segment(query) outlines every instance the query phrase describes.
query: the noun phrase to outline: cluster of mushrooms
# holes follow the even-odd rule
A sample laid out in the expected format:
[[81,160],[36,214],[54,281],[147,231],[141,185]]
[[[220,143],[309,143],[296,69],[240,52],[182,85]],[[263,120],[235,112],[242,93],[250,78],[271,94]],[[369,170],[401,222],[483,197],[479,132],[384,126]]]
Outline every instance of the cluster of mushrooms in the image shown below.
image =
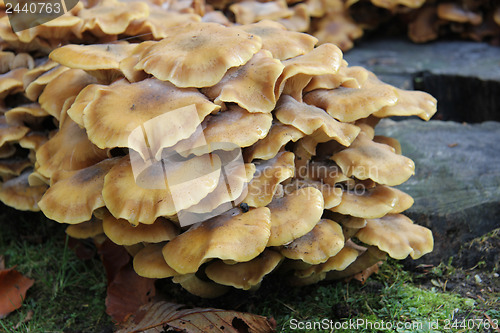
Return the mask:
[[[365,68],[348,66],[338,46],[328,43],[317,46],[318,38],[286,29],[283,25],[270,19],[236,26],[202,21],[191,5],[178,10],[183,18],[162,31],[158,19],[138,19],[139,11],[119,16],[131,18],[123,29],[148,29],[161,38],[139,42],[119,41],[87,45],[71,45],[67,35],[42,34],[42,28],[32,31],[34,44],[4,41],[8,50],[0,53],[0,91],[2,113],[0,131],[1,202],[21,210],[41,211],[52,220],[68,224],[67,233],[74,238],[93,238],[98,242],[108,239],[125,247],[133,257],[134,270],[141,276],[161,279],[170,278],[191,293],[203,297],[218,297],[233,288],[248,290],[258,288],[265,274],[282,274],[291,285],[306,285],[327,279],[342,279],[360,272],[384,259],[387,254],[394,259],[417,258],[433,250],[432,232],[400,214],[414,203],[411,196],[395,188],[414,174],[414,163],[403,155],[396,139],[375,135],[374,127],[382,117],[415,115],[427,121],[436,111],[436,99],[423,92],[401,90],[380,81]],[[100,41],[118,38],[115,16],[104,17],[88,14],[80,36],[90,33]],[[69,44],[54,49],[46,58],[42,53],[57,43]],[[83,18],[82,7],[69,17]],[[42,25],[52,27],[60,23],[54,22]]]

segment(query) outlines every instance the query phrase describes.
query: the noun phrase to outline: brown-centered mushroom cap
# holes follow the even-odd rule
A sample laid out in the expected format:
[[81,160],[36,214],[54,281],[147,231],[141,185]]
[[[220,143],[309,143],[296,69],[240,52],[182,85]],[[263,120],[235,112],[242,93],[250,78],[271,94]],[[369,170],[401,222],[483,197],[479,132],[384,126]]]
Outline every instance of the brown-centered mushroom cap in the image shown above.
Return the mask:
[[39,165],[38,172],[45,176],[50,178],[55,171],[60,170],[78,170],[92,165],[107,158],[107,151],[99,149],[89,141],[86,131],[78,126],[71,118],[65,117],[58,132],[37,150],[36,155],[36,159]]
[[355,139],[359,132],[359,128],[354,125],[342,123],[336,120],[323,110],[317,107],[298,102],[290,96],[282,96],[274,113],[277,119],[282,123],[293,126],[306,134],[312,134],[318,130],[324,133],[328,138],[333,139],[345,146],[349,146]]
[[105,177],[104,186],[102,193],[106,206],[114,217],[127,220],[133,225],[140,223],[151,224],[160,216],[173,216],[179,211],[192,206],[200,201],[215,189],[219,180],[221,164],[217,155],[205,155],[178,162],[153,162],[139,174],[134,177],[134,173],[129,156],[123,157],[110,171]]
[[165,261],[162,254],[163,242],[158,244],[148,244],[135,255],[133,261],[133,266],[136,273],[141,276],[149,278],[166,278],[178,275]]
[[227,110],[218,113],[207,118],[202,124],[203,131],[197,131],[189,138],[181,141],[172,148],[184,157],[190,154],[199,155],[219,149],[225,150],[237,147],[248,147],[267,136],[272,124],[272,115],[268,113],[251,113],[235,105],[231,105]]
[[237,207],[218,216],[193,226],[188,230],[167,243],[163,249],[164,258],[168,265],[181,274],[195,273],[204,262],[214,258],[243,262],[250,261],[264,251],[270,235],[270,210],[265,207],[251,209],[243,214]]
[[279,60],[273,58],[272,54],[266,50],[261,50],[252,57],[245,65],[229,69],[226,74],[219,83],[211,87],[203,89],[203,93],[211,99],[217,104],[224,102],[233,102],[250,112],[271,112],[274,108],[276,104],[275,87],[276,82],[283,70],[284,66]]
[[377,185],[377,186],[369,189],[360,186],[351,191],[349,190],[343,191],[342,200],[340,204],[330,209],[331,211],[362,218],[379,218],[393,211],[401,211],[410,207],[413,202],[408,195],[401,191],[384,185]]
[[243,201],[251,207],[262,207],[267,205],[272,201],[277,189],[278,185],[283,181],[294,176],[294,154],[290,152],[282,152],[277,154],[274,158],[257,163],[255,163],[256,167],[256,172],[254,177],[248,185],[248,194]]
[[6,181],[1,185],[0,194],[0,201],[9,206],[19,210],[39,211],[40,209],[37,204],[45,191],[46,191],[47,187],[46,185],[30,186],[28,182],[28,177],[31,171],[27,170],[19,176]]
[[320,191],[312,187],[305,187],[285,195],[281,198],[276,198],[267,206],[271,212],[271,234],[267,246],[279,246],[287,244],[311,231],[319,221],[323,212],[324,206],[324,202],[323,197]]
[[249,24],[266,19],[275,21],[281,18],[290,17],[293,13],[293,11],[289,9],[285,0],[277,0],[264,3],[253,0],[247,0],[245,1],[235,3],[229,6],[229,10],[234,13],[236,23],[241,24]]
[[322,263],[326,261],[331,257],[337,254],[344,246],[344,237],[341,226],[337,223],[331,220],[325,219],[321,219],[311,231],[281,248],[280,251],[286,258],[300,260],[313,265]]
[[267,249],[257,257],[247,262],[237,263],[230,265],[226,264],[222,261],[215,261],[211,263],[206,267],[205,272],[208,278],[219,284],[224,285],[231,286],[239,289],[248,290],[260,284],[265,275],[271,273],[278,265],[281,261],[283,257],[280,253]]
[[135,67],[153,75],[160,80],[169,81],[179,87],[206,87],[214,85],[220,81],[229,68],[244,65],[261,47],[261,40],[258,36],[249,34],[237,28],[229,28],[213,23],[198,22],[189,24],[171,29],[169,36],[149,48]]
[[127,221],[123,219],[116,219],[111,214],[107,214],[103,220],[103,229],[106,236],[112,240],[115,244],[122,245],[133,245],[141,242],[154,243],[158,243],[171,240],[179,234],[179,230],[172,222],[165,218],[161,217],[157,218],[153,224],[148,225],[144,224],[140,224],[134,227]]
[[367,137],[364,133],[360,133],[351,146],[335,154],[331,157],[340,167],[345,175],[349,177],[353,176],[362,180],[371,179],[377,183],[394,186],[405,182],[414,172],[415,165],[411,159],[395,153],[393,148],[384,144],[374,142]]
[[[78,69],[70,69],[65,71],[48,83],[40,95],[38,100],[42,108],[46,110],[51,115],[59,120],[64,103],[67,99],[75,96],[86,86],[96,82],[96,79],[82,70]],[[37,78],[34,82],[38,82]]]
[[60,171],[53,175],[51,185],[38,204],[45,215],[50,218],[61,223],[75,224],[90,220],[95,209],[105,206],[102,196],[103,185],[105,176],[118,161],[117,157],[113,159],[107,159],[103,161],[85,168],[73,171]]
[[245,150],[245,159],[250,162],[254,159],[260,159],[267,160],[276,156],[283,146],[285,146],[289,141],[295,142],[306,135],[306,134],[302,132],[293,126],[283,124],[279,122],[274,122],[269,132],[266,137],[258,141],[250,147]]
[[[178,88],[167,82],[163,82],[152,78],[134,83],[129,83],[125,80],[118,81],[95,92],[95,99],[83,110],[83,121],[90,140],[99,147],[103,148],[110,147],[130,147],[139,151],[135,144],[130,146],[129,137],[134,130],[138,130],[140,142],[144,142],[144,138],[141,125],[145,126],[147,138],[155,155],[163,147],[169,147],[192,134],[207,115],[219,108],[194,88]],[[195,115],[191,112],[181,112],[181,107],[195,106]]]
[[98,235],[103,234],[103,226],[101,220],[93,217],[91,220],[76,224],[70,225],[66,228],[66,234],[73,238],[80,239],[92,238]]
[[204,298],[215,298],[221,296],[226,293],[231,289],[226,286],[220,285],[212,281],[204,281],[199,278],[194,274],[186,274],[184,275],[178,275],[173,277],[172,281],[179,284],[186,290],[190,293],[197,296]]
[[378,80],[374,74],[370,73],[368,79],[363,83],[359,89],[355,88],[340,87],[335,89],[329,90],[321,89],[312,91],[304,95],[304,101],[308,104],[314,105],[327,111],[333,117],[343,122],[351,122],[368,116],[384,107],[396,104],[398,99],[395,88]]
[[316,38],[310,35],[293,31],[289,31],[282,25],[277,22],[266,20],[259,21],[261,22],[239,26],[239,28],[251,34],[260,36],[262,40],[262,48],[271,52],[274,58],[281,60],[289,59],[309,52],[313,50],[314,46],[317,42]]
[[412,220],[405,216],[400,214],[391,214],[378,219],[371,219],[367,220],[367,225],[354,236],[366,244],[377,246],[381,251],[385,252],[394,259],[403,259],[410,255],[413,259],[417,259],[432,251],[433,247],[433,239],[432,232],[428,229],[422,226],[414,224]]
[[426,121],[430,119],[437,111],[437,100],[429,94],[421,91],[411,91],[395,88],[398,96],[398,100],[396,104],[384,107],[378,111],[373,113],[374,116],[382,118],[393,116],[411,116],[415,115]]

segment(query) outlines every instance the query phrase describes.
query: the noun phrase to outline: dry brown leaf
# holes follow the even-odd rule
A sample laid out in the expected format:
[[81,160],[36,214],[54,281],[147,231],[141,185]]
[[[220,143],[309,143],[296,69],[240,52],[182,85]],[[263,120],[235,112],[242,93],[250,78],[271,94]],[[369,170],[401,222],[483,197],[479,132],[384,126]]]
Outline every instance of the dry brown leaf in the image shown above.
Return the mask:
[[164,302],[157,302],[148,304],[141,308],[134,318],[132,318],[116,333],[158,333],[166,331],[180,331],[188,333],[222,332],[227,333],[254,332],[262,333],[275,331],[276,324],[275,319],[246,313],[209,308],[197,308],[185,309],[183,305],[179,304]]
[[21,307],[26,295],[27,290],[34,284],[34,280],[28,278],[12,268],[8,269],[4,269],[0,270],[0,319],[5,317],[13,311]]
[[155,293],[154,279],[150,279],[139,276],[133,269],[131,258],[123,246],[116,245],[108,239],[100,245],[98,250],[103,262],[107,274],[108,284],[106,301],[106,313],[111,316],[113,320],[120,323],[125,321],[131,315],[137,312],[140,307],[150,302]]
[[378,273],[379,269],[379,266],[383,264],[382,263],[380,260],[379,262],[354,275],[352,278],[361,282],[361,284],[364,284],[371,275],[375,273]]

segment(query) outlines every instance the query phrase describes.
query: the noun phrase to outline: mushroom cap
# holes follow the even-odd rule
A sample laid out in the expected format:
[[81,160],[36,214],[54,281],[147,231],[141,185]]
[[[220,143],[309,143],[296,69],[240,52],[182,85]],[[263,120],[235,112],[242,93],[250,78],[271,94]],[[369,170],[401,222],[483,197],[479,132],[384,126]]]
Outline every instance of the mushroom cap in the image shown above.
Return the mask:
[[263,207],[252,209],[243,214],[237,207],[218,216],[193,226],[188,230],[175,238],[164,246],[163,251],[164,258],[168,265],[181,274],[195,273],[204,262],[214,258],[243,262],[250,261],[264,251],[270,234],[270,212],[268,208]]
[[352,191],[347,190],[343,192],[340,204],[330,209],[331,211],[362,218],[379,218],[393,211],[401,211],[411,206],[413,200],[408,199],[408,195],[401,191],[384,185],[376,185],[378,186],[368,189],[364,187],[356,188]]
[[283,246],[279,251],[287,258],[300,260],[313,265],[322,263],[326,261],[331,257],[337,254],[344,246],[344,237],[341,226],[337,223],[331,220],[325,219],[321,219],[314,227],[311,231],[288,244]]
[[247,147],[252,145],[259,140],[267,136],[272,124],[272,115],[268,113],[251,113],[235,105],[231,105],[228,109],[206,118],[202,124],[203,131],[197,131],[189,138],[181,141],[172,148],[183,156],[187,156],[191,154],[199,155],[219,149],[224,150],[232,150],[238,147]]
[[276,104],[275,87],[276,82],[283,70],[284,66],[279,60],[273,58],[271,53],[266,50],[262,50],[257,53],[243,66],[230,68],[220,82],[213,86],[203,89],[203,93],[211,99],[217,104],[221,102],[233,102],[250,112],[270,112],[274,109]]
[[19,140],[19,144],[22,148],[29,149],[36,152],[44,143],[48,141],[48,133],[44,132],[36,131],[31,131],[24,137]]
[[73,171],[60,171],[53,175],[52,179],[52,183],[50,187],[38,203],[43,213],[49,218],[62,223],[75,224],[90,220],[94,211],[99,208],[104,206],[102,192],[105,176],[114,165],[118,162],[117,158],[104,160],[85,168]]
[[350,146],[357,136],[360,130],[357,126],[340,122],[336,120],[323,110],[314,106],[299,102],[287,95],[283,95],[280,99],[277,107],[274,112],[275,116],[281,123],[294,126],[305,134],[312,134],[317,130],[321,131],[330,139],[335,140],[345,146]]
[[6,123],[12,126],[27,126],[31,128],[37,126],[39,126],[43,119],[45,117],[49,115],[38,103],[33,103],[29,104],[21,105],[11,109],[4,113]]
[[135,67],[135,69],[143,70],[148,73],[163,81],[169,81],[179,87],[206,87],[211,86],[219,82],[229,68],[244,65],[261,47],[261,40],[258,36],[249,34],[237,28],[227,28],[218,24],[198,22],[172,28],[169,35],[161,41],[149,47]]
[[305,136],[306,134],[302,132],[293,126],[283,124],[279,122],[274,122],[266,137],[258,141],[250,147],[245,150],[245,160],[250,161],[257,159],[268,160],[274,158],[282,148],[284,146],[290,141],[295,142]]
[[349,177],[353,176],[362,180],[371,179],[377,183],[393,186],[398,185],[406,181],[414,172],[415,165],[411,159],[395,153],[393,148],[384,144],[374,142],[367,137],[364,133],[360,133],[351,146],[335,154],[331,157],[340,167],[345,175]]
[[129,52],[128,56],[121,60],[119,66],[121,72],[122,72],[129,82],[137,82],[146,79],[149,75],[142,70],[136,69],[134,68],[141,59],[145,53],[152,45],[156,44],[156,41],[145,41],[138,44],[135,44],[135,48]]
[[162,253],[163,243],[159,243],[157,244],[148,244],[135,255],[133,261],[133,266],[136,273],[141,276],[148,278],[166,278],[178,275],[180,275],[170,267],[165,261]]
[[351,75],[349,75],[352,67],[348,68],[347,65],[341,65],[339,69],[336,73],[332,74],[328,74],[313,76],[310,81],[307,85],[303,90],[304,93],[319,89],[335,89],[341,86],[348,88],[360,88],[361,86],[357,79]]
[[453,22],[464,23],[469,23],[473,25],[477,25],[481,24],[483,20],[481,14],[468,10],[462,6],[458,3],[453,3],[449,2],[447,3],[441,3],[437,5],[437,14],[439,18]]
[[281,24],[277,22],[269,20],[262,20],[256,23],[245,25],[237,27],[249,33],[261,37],[262,41],[262,48],[271,52],[274,58],[281,60],[289,59],[309,52],[313,50],[314,46],[317,42],[317,39],[311,35],[288,30]]
[[421,91],[409,91],[396,88],[396,92],[398,96],[398,99],[396,104],[389,106],[385,106],[378,111],[373,113],[373,115],[379,118],[383,118],[393,116],[411,116],[415,115],[427,121],[437,112],[437,100],[429,94]]
[[267,19],[270,20],[275,21],[281,18],[290,17],[293,13],[293,11],[289,9],[285,0],[277,0],[264,3],[253,0],[248,0],[235,3],[229,6],[229,10],[235,15],[235,22],[238,24],[249,24]]
[[29,128],[21,125],[10,125],[7,121],[6,116],[0,116],[0,146],[2,146],[8,142],[18,141],[22,138],[29,132]]
[[[103,148],[120,147],[130,147],[140,151],[137,147],[138,143],[132,141],[135,146],[130,146],[130,140],[140,139],[142,144],[144,140],[141,125],[145,127],[147,136],[154,154],[162,147],[169,147],[192,134],[201,122],[210,113],[220,108],[212,103],[203,95],[193,88],[180,89],[167,82],[163,82],[153,78],[134,83],[129,83],[125,80],[120,80],[107,87],[104,86],[95,93],[95,99],[83,110],[83,121],[90,140],[99,147]],[[187,111],[181,108],[190,106],[195,108],[197,115]],[[136,136],[134,130],[138,131]]]
[[367,220],[367,226],[359,230],[355,237],[366,244],[377,246],[381,251],[385,252],[394,259],[403,259],[410,255],[413,259],[417,259],[432,251],[433,247],[433,239],[432,232],[428,229],[422,226],[414,224],[412,220],[405,216],[400,214],[391,214],[378,219],[371,219]]
[[[47,84],[40,95],[38,100],[42,108],[46,110],[51,115],[59,120],[60,118],[64,103],[67,99],[75,96],[86,86],[96,82],[96,79],[82,70],[78,69],[70,69],[65,71],[56,77]],[[32,84],[38,81],[37,78]]]
[[25,89],[27,88],[29,84],[48,71],[58,66],[61,67],[59,64],[49,59],[46,60],[46,61],[27,71],[23,76],[23,85]]
[[50,178],[56,170],[78,170],[92,165],[107,158],[107,151],[99,149],[88,139],[86,131],[78,126],[72,119],[66,117],[62,121],[59,131],[45,143],[36,151],[36,158],[38,165],[38,172],[45,176]]
[[9,143],[5,143],[1,146],[0,147],[0,158],[2,159],[10,157],[14,155],[17,151],[16,147],[13,144]]
[[399,6],[403,6],[411,8],[418,8],[422,6],[425,2],[425,0],[370,0],[372,4],[378,7],[385,8],[391,10],[395,9]]
[[230,288],[226,286],[223,286],[211,281],[204,281],[199,278],[194,274],[186,274],[184,275],[178,275],[173,277],[172,281],[179,284],[186,290],[190,293],[197,296],[204,298],[215,298],[221,296],[230,290]]
[[46,191],[47,187],[46,185],[30,186],[28,182],[28,177],[31,171],[27,170],[19,176],[6,181],[1,185],[0,192],[0,200],[5,204],[18,210],[28,211],[39,211],[40,209],[37,204],[45,191]]
[[290,152],[282,152],[277,154],[274,158],[257,163],[255,163],[256,167],[256,172],[254,177],[248,185],[248,194],[243,201],[252,207],[262,207],[267,205],[272,201],[278,186],[281,182],[289,178],[293,177],[295,168],[294,165],[294,154]]
[[283,257],[280,253],[273,251],[269,249],[265,249],[259,256],[247,262],[237,263],[230,265],[226,264],[222,261],[216,261],[209,263],[205,270],[207,277],[217,283],[240,289],[247,290],[260,284],[264,277],[275,269],[281,261]]
[[305,187],[284,195],[282,198],[276,198],[267,206],[271,212],[271,234],[267,246],[279,246],[287,244],[311,231],[320,220],[324,207],[324,202],[323,197],[320,191],[312,187]]
[[98,84],[89,84],[79,92],[74,101],[66,112],[69,117],[82,128],[84,127],[83,114],[84,110],[90,102],[94,100],[96,93],[103,87]]
[[[28,98],[33,101],[37,101],[40,95],[43,91],[47,84],[59,76],[70,69],[67,67],[58,65],[52,68],[52,63],[48,63],[47,67],[43,66],[42,65],[41,69],[35,68],[31,71],[27,72],[27,77],[29,78],[24,77],[23,84],[25,91],[25,93]],[[30,81],[30,76],[28,76],[33,71],[33,76],[40,75],[34,79]],[[44,70],[43,75],[38,72],[39,70]]]
[[439,26],[444,22],[440,20],[437,14],[437,7],[433,6],[425,6],[415,11],[412,21],[408,25],[408,35],[411,40],[416,43],[422,43],[427,42],[433,40],[437,38],[439,34]]
[[303,90],[308,84],[312,77],[319,75],[332,74],[336,73],[340,67],[342,62],[342,52],[338,47],[332,44],[323,44],[314,49],[306,54],[284,61],[285,67],[277,83],[275,93],[279,97],[281,93],[290,95],[299,101],[302,101],[302,94]]
[[306,32],[310,29],[311,19],[309,13],[308,6],[304,3],[294,5],[296,6],[292,7],[293,15],[287,18],[283,18],[278,20],[278,22],[284,25],[288,30],[302,32]]
[[151,163],[142,170],[134,170],[129,156],[123,157],[108,173],[105,178],[102,194],[107,207],[114,217],[127,220],[133,225],[140,223],[151,224],[160,216],[174,216],[179,211],[190,207],[199,202],[216,188],[219,180],[221,165],[218,155],[204,155],[179,162],[171,161],[160,161]]
[[3,74],[7,72],[11,69],[11,64],[14,60],[16,56],[13,52],[5,51],[0,51],[0,73]]
[[363,83],[361,83],[361,88],[353,88],[341,87],[330,90],[320,89],[312,91],[304,95],[304,101],[308,104],[314,105],[327,111],[331,116],[340,121],[345,122],[350,122],[367,117],[373,113],[378,111],[384,107],[396,104],[398,97],[396,93],[395,88],[378,80],[373,73],[369,73],[368,79]]
[[66,228],[66,234],[73,238],[80,239],[92,238],[98,235],[103,234],[103,227],[101,219],[92,218],[91,220],[76,224],[70,225]]
[[395,152],[395,153],[400,155],[402,154],[402,150],[401,145],[398,140],[393,138],[379,135],[373,137],[373,141],[377,143],[380,143],[385,144],[393,148]]
[[306,278],[323,274],[332,270],[341,271],[345,269],[356,260],[360,253],[358,250],[349,246],[344,246],[337,254],[329,258],[326,262],[315,265],[310,267],[303,270],[297,270],[295,273],[296,276],[302,278]]
[[304,179],[302,180],[295,180],[288,184],[284,185],[284,192],[289,193],[296,189],[306,187],[313,187],[319,190],[323,196],[324,204],[324,209],[329,209],[339,205],[342,199],[342,189],[323,182],[310,179]]
[[360,38],[363,34],[363,30],[358,23],[357,23],[344,11],[339,11],[337,12],[333,11],[321,18],[317,24],[317,28],[313,35],[318,39],[320,43],[331,43],[340,47],[341,50],[346,51],[353,47],[353,40]]
[[14,156],[15,157],[0,160],[0,175],[2,178],[4,180],[12,178],[14,176],[19,176],[22,172],[24,170],[32,166],[32,162],[27,158],[20,157]]
[[0,74],[0,98],[3,99],[8,95],[17,93],[23,91],[23,79],[22,81],[23,75],[29,70],[26,68],[17,68],[10,71],[4,74]]
[[165,218],[161,217],[157,218],[153,224],[148,225],[144,224],[140,224],[134,227],[127,221],[123,219],[116,219],[110,214],[106,214],[103,220],[103,228],[105,235],[118,245],[133,245],[141,242],[154,243],[158,243],[171,240],[179,234],[179,230],[172,222]]

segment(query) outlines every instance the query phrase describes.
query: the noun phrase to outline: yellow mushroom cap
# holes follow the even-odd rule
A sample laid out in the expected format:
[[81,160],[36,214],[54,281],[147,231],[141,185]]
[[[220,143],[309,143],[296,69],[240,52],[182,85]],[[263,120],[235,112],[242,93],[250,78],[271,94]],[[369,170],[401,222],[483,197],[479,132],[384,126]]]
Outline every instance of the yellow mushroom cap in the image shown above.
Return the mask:
[[135,255],[133,261],[133,266],[136,273],[141,276],[148,278],[166,278],[178,275],[180,275],[170,267],[165,261],[162,253],[163,243],[159,243],[157,244],[148,244]]
[[102,87],[101,85],[95,84],[88,85],[79,92],[74,101],[66,112],[69,117],[82,128],[84,127],[83,116],[83,112],[87,105],[94,100],[96,94]]
[[130,157],[126,156],[121,159],[119,163],[114,166],[106,176],[102,193],[106,206],[114,217],[127,220],[134,225],[139,223],[151,224],[160,216],[174,216],[177,212],[192,206],[199,202],[216,188],[219,180],[221,165],[218,155],[204,155],[179,162],[171,161],[155,161],[135,175]]
[[278,246],[287,244],[311,231],[320,220],[324,207],[324,202],[323,197],[320,191],[312,187],[306,187],[297,190],[289,194],[285,194],[282,198],[276,198],[267,206],[271,212],[271,234],[267,246]]
[[6,181],[1,185],[0,192],[0,201],[9,206],[20,210],[39,211],[40,209],[37,204],[45,191],[46,191],[47,187],[46,185],[30,186],[28,182],[28,178],[31,171],[27,170],[19,176]]
[[367,220],[367,226],[359,230],[355,237],[366,244],[377,246],[380,250],[385,252],[394,259],[403,259],[410,255],[413,259],[417,259],[432,251],[433,247],[433,239],[432,232],[428,229],[422,226],[414,224],[412,220],[401,214],[391,214],[378,219],[371,219]]
[[194,274],[187,274],[183,275],[178,275],[173,277],[172,281],[179,284],[186,290],[190,293],[197,296],[204,298],[215,298],[221,296],[230,290],[230,287],[220,285],[212,281],[204,281],[199,278]]
[[437,100],[429,94],[421,91],[409,91],[395,88],[398,96],[397,103],[393,105],[384,107],[378,111],[373,113],[374,116],[381,118],[393,116],[411,116],[415,115],[427,121],[437,112]]
[[310,179],[304,179],[302,180],[295,180],[288,184],[284,185],[284,192],[289,193],[296,189],[304,187],[313,187],[319,190],[323,196],[324,204],[324,209],[329,209],[339,205],[342,199],[342,189],[323,182]]
[[230,286],[240,289],[247,290],[259,284],[265,276],[274,270],[281,261],[283,257],[280,253],[267,249],[257,257],[247,262],[240,263],[236,263],[232,265],[225,264],[223,261],[216,261],[211,263],[206,267],[205,272],[208,278],[219,284]]
[[229,10],[234,13],[236,23],[241,24],[248,24],[260,21],[266,19],[272,20],[274,21],[281,18],[290,17],[293,13],[293,11],[289,9],[285,0],[276,0],[263,3],[255,0],[247,0],[241,2],[235,3],[229,6]]
[[349,146],[354,141],[360,130],[357,126],[350,124],[342,123],[336,120],[323,110],[317,107],[298,102],[290,96],[282,96],[274,113],[277,119],[282,123],[294,126],[304,133],[311,134],[320,129],[328,138],[333,139],[345,146]]
[[149,47],[135,67],[153,75],[160,80],[169,81],[179,87],[206,87],[211,86],[219,82],[229,68],[244,65],[261,47],[261,40],[258,36],[249,34],[237,28],[227,28],[215,23],[207,23],[199,22],[173,28],[165,39]]
[[364,133],[360,133],[351,146],[335,154],[331,157],[339,166],[345,175],[349,177],[353,176],[362,180],[371,179],[377,183],[393,186],[398,185],[406,181],[410,176],[414,174],[415,165],[411,159],[395,153],[393,148],[384,144],[374,142],[367,137]]
[[317,42],[316,38],[307,34],[287,30],[284,26],[277,22],[269,20],[262,20],[256,23],[245,25],[237,27],[251,34],[261,37],[262,41],[262,48],[271,52],[274,58],[281,60],[289,59],[309,52],[313,50],[314,46]]
[[248,162],[254,159],[261,159],[266,160],[271,159],[277,155],[281,148],[291,141],[295,142],[306,135],[305,134],[293,126],[283,124],[279,122],[274,122],[270,130],[266,137],[258,141],[250,147],[245,150],[245,158]]
[[66,116],[60,125],[61,127],[58,132],[39,148],[36,153],[36,159],[38,163],[38,170],[42,175],[50,178],[55,171],[62,170],[78,170],[92,165],[107,158],[107,151],[99,149],[88,139],[86,131],[78,126],[73,120]]
[[252,207],[261,207],[265,206],[271,202],[277,190],[278,185],[283,181],[289,178],[293,177],[295,168],[294,165],[294,154],[290,152],[282,152],[277,154],[274,158],[259,163],[255,162],[256,168],[256,172],[248,187],[248,194],[243,201]]
[[217,104],[221,102],[233,102],[250,112],[271,112],[276,105],[275,84],[283,70],[284,66],[279,60],[273,58],[271,53],[266,50],[261,50],[252,57],[245,65],[229,69],[226,74],[219,83],[211,87],[203,89],[203,93],[211,99]]
[[30,104],[20,105],[5,112],[5,117],[6,123],[12,126],[27,126],[31,128],[39,125],[43,121],[43,117],[50,115],[37,103],[32,103]]
[[[360,186],[352,191],[347,190],[343,192],[342,199],[340,204],[330,209],[331,211],[362,218],[380,218],[387,214],[393,210],[400,210],[397,208],[406,206],[407,202],[403,192],[383,185],[379,185],[375,187],[368,189]],[[395,208],[399,201],[400,196],[402,199],[401,206]]]
[[158,243],[171,240],[179,234],[178,228],[170,221],[162,217],[157,218],[153,224],[148,225],[144,224],[140,224],[134,227],[127,221],[123,219],[116,219],[111,214],[107,214],[103,219],[103,229],[106,236],[112,240],[115,244],[122,245],[133,245],[141,242],[154,243]]
[[104,202],[102,196],[103,185],[105,176],[114,165],[118,162],[117,158],[106,160],[82,169],[74,171],[61,171],[55,174],[52,178],[52,183],[50,187],[39,202],[39,206],[46,216],[61,223],[75,224],[89,220],[96,209],[104,206]]
[[29,128],[22,125],[10,125],[7,121],[6,116],[0,116],[0,146],[3,146],[7,142],[17,141],[24,137],[29,131]]
[[163,249],[163,255],[168,265],[181,274],[195,273],[205,261],[214,258],[243,262],[250,261],[264,251],[270,234],[270,212],[267,207],[252,209],[245,213],[236,208],[230,210],[218,216],[193,226],[188,230],[167,243]]
[[353,88],[341,87],[330,90],[320,89],[312,91],[304,95],[304,101],[308,104],[314,105],[327,111],[333,117],[343,122],[350,122],[367,117],[373,113],[378,111],[384,107],[396,104],[398,99],[396,92],[394,87],[379,81],[373,73],[369,73],[368,79],[363,83],[361,83],[361,88]]
[[91,220],[76,224],[70,225],[66,228],[66,234],[73,238],[80,239],[92,238],[98,235],[103,234],[103,228],[102,221],[96,218],[92,218]]
[[23,80],[22,82],[23,75],[29,70],[26,68],[18,68],[10,71],[4,74],[0,74],[0,98],[3,99],[8,95],[17,93],[23,91]]
[[[141,126],[145,127],[147,137],[151,144],[154,154],[162,147],[169,147],[192,134],[204,118],[219,107],[212,103],[203,95],[193,88],[185,89],[178,88],[167,82],[163,82],[153,78],[134,83],[129,83],[125,80],[118,81],[107,87],[104,86],[95,93],[95,99],[83,110],[83,121],[90,140],[99,147],[103,148],[110,147],[130,147],[130,139],[136,139],[130,137],[134,130],[138,131],[138,138],[144,140]],[[183,112],[180,108],[189,107],[195,107],[194,118],[192,112]],[[132,148],[140,151],[135,144]]]
[[[40,95],[43,91],[47,84],[49,83],[63,73],[70,69],[67,67],[59,65],[55,67],[47,66],[47,68],[42,66],[43,71],[48,70],[34,79],[31,81],[25,78],[24,81],[24,85],[25,93],[28,98],[33,101],[37,101]],[[33,77],[40,73],[34,72]],[[37,71],[36,67],[33,71]],[[50,62],[49,65],[53,65]],[[32,71],[28,72],[28,74]]]
[[310,232],[296,239],[289,244],[283,246],[279,251],[287,258],[303,261],[310,264],[319,264],[325,262],[331,257],[337,254],[344,246],[344,238],[341,226],[337,223],[331,220],[325,219],[321,219]]

